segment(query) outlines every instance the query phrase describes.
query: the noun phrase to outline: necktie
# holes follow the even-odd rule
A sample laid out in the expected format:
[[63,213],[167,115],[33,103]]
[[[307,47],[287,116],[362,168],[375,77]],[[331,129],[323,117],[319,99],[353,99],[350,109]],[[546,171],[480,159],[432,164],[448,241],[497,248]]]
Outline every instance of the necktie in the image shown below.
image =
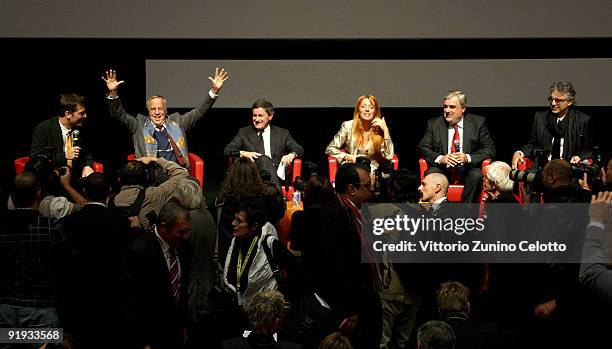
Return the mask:
[[265,155],[265,150],[263,136],[263,131],[258,131],[257,141],[256,146],[256,152],[261,153],[259,154]]
[[[66,141],[66,151],[71,153],[73,140],[72,134],[72,130],[69,130],[67,134]],[[73,160],[69,159],[67,161],[67,165],[72,168],[72,164]]]
[[451,153],[453,153],[457,152],[456,146],[455,143],[459,143],[455,141],[460,141],[459,133],[457,124],[453,125],[454,130],[453,141],[452,139],[451,149]]
[[175,250],[173,248],[169,249],[170,261],[170,267],[169,271],[171,292],[177,304],[179,300],[180,282],[180,277],[178,261]]
[[166,136],[171,146],[173,152],[176,158],[177,162],[180,166],[184,167],[186,166],[186,162],[184,156],[179,149],[173,138],[167,130],[167,129],[163,127],[163,125],[157,127],[159,133]]

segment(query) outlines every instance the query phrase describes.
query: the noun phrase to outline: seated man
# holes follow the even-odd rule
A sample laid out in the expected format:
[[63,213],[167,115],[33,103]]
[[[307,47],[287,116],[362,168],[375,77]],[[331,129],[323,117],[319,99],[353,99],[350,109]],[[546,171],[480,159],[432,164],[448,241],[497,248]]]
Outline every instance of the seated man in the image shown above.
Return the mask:
[[535,114],[528,143],[514,153],[512,160],[512,168],[517,168],[519,162],[524,163],[523,156],[533,156],[534,149],[543,149],[549,161],[555,159],[564,159],[572,164],[591,157],[592,141],[590,131],[590,116],[572,108],[575,102],[575,92],[572,82],[556,81],[550,87],[550,95],[548,99],[551,110],[539,112]]
[[92,167],[93,163],[92,157],[84,146],[79,142],[79,128],[83,126],[87,118],[84,97],[73,93],[61,94],[59,103],[60,111],[60,115],[52,117],[39,123],[34,130],[30,152],[30,158],[40,155],[46,155],[57,167],[67,165],[74,169],[72,173],[81,173],[84,177],[94,172]]
[[[230,156],[239,152],[240,157],[245,157],[255,161],[261,171],[264,170],[270,173],[270,180],[279,185],[279,175],[283,181],[285,173],[282,169],[291,164],[294,158],[304,156],[304,149],[294,140],[287,129],[269,125],[274,116],[274,107],[270,102],[264,99],[259,99],[252,104],[252,126],[242,127],[230,142],[224,149],[224,156]],[[279,165],[283,165],[281,171],[278,171]],[[281,172],[278,176],[276,172]]]
[[467,96],[462,91],[450,91],[445,95],[443,103],[444,109],[442,118],[437,117],[429,120],[427,124],[427,129],[417,148],[418,153],[426,160],[429,166],[428,173],[435,172],[443,172],[452,179],[460,176],[464,181],[464,189],[462,195],[462,202],[478,202],[482,181],[481,165],[483,160],[494,157],[496,152],[495,146],[487,128],[485,120],[482,116],[466,113],[467,103]]
[[106,83],[109,93],[107,97],[110,109],[110,115],[125,125],[132,134],[136,158],[145,157],[159,157],[175,162],[184,167],[189,168],[188,151],[185,132],[192,128],[204,116],[215,101],[222,86],[228,78],[228,74],[222,69],[216,68],[214,77],[209,77],[212,83],[206,98],[202,103],[190,111],[184,114],[175,113],[167,115],[166,100],[163,96],[155,95],[148,98],[147,102],[148,116],[138,114],[135,118],[124,111],[116,89],[125,81],[117,81],[116,71],[110,69],[102,78]]

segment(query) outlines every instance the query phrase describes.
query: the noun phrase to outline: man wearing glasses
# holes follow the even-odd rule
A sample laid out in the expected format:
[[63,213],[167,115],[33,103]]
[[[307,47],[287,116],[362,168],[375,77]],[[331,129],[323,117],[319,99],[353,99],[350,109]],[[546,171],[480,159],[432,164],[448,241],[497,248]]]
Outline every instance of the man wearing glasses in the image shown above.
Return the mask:
[[572,108],[575,103],[575,92],[572,82],[556,81],[550,87],[550,94],[548,98],[550,105],[550,111],[537,112],[534,118],[528,143],[514,153],[512,160],[512,168],[516,169],[519,163],[524,163],[524,156],[533,156],[534,149],[543,149],[547,155],[547,160],[564,159],[574,164],[591,157],[592,140],[590,133],[590,116]]

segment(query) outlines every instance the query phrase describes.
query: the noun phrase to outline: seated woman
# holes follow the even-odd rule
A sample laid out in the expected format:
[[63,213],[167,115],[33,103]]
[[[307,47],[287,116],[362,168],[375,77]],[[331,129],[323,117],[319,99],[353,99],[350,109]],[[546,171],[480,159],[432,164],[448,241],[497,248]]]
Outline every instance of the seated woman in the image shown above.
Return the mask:
[[264,290],[277,289],[279,286],[277,281],[280,277],[278,270],[279,265],[288,265],[292,256],[278,239],[275,228],[269,221],[269,201],[263,195],[240,202],[233,223],[233,236],[225,261],[223,276],[224,282],[231,290],[235,291],[238,299],[238,304],[247,309],[256,293]]
[[[372,185],[374,182],[374,172],[378,167],[380,162],[384,159],[391,160],[394,154],[394,148],[387,125],[380,112],[380,108],[376,98],[371,95],[363,95],[358,98],[354,111],[353,120],[343,122],[340,129],[328,146],[325,153],[337,159],[340,165],[347,162],[357,162],[357,157],[364,157],[371,161],[372,181]],[[345,152],[341,152],[342,148]]]
[[257,167],[254,162],[247,158],[239,158],[233,164],[223,182],[220,192],[215,201],[216,212],[216,216],[218,227],[218,257],[221,264],[224,261],[233,235],[232,221],[234,220],[237,208],[240,202],[248,198],[260,195],[264,192],[264,185]]

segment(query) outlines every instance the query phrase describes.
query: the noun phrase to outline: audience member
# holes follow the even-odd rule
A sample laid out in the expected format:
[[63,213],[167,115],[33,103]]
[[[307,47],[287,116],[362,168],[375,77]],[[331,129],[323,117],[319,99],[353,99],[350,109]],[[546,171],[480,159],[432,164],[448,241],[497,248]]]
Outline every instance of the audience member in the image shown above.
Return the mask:
[[470,304],[468,299],[469,295],[469,289],[459,282],[448,281],[440,285],[436,295],[436,299],[441,320],[449,324],[452,328],[455,335],[455,349],[475,348],[479,348],[480,345],[477,332],[470,320]]
[[323,339],[319,345],[319,349],[354,349],[350,342],[349,339],[340,332],[334,332]]
[[417,349],[454,349],[455,345],[455,335],[452,328],[446,322],[433,320],[422,325],[419,329],[417,335]]
[[135,239],[129,246],[125,254],[124,261],[126,284],[123,290],[123,303],[131,347],[144,348],[148,345],[152,348],[180,348],[183,342],[186,323],[185,309],[189,271],[188,257],[178,255],[178,250],[188,239],[191,226],[189,211],[178,204],[171,201],[165,204],[160,210],[157,224],[152,232],[143,234]]

